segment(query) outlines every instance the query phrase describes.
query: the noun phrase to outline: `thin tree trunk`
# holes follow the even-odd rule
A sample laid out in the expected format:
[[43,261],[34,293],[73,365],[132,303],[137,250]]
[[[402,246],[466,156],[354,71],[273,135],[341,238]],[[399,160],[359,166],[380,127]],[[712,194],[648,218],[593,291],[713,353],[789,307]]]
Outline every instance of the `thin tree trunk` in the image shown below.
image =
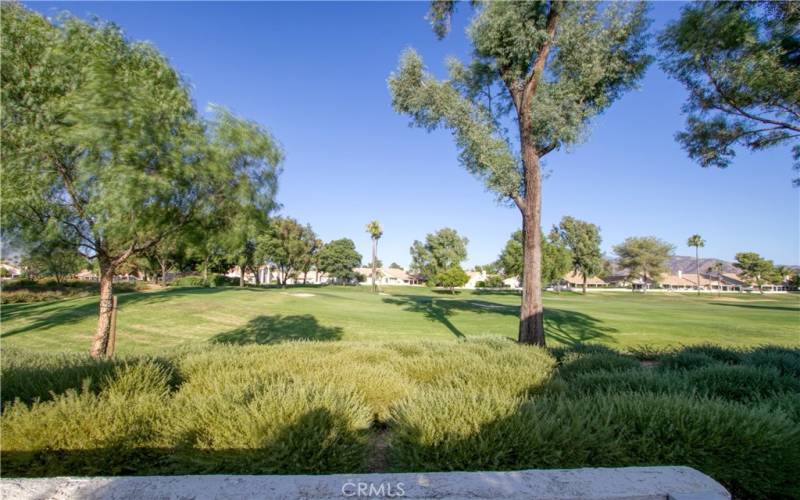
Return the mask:
[[206,284],[208,281],[208,256],[206,256],[204,260],[203,275],[203,279]]
[[522,144],[522,156],[524,167],[525,196],[521,208],[523,223],[523,285],[518,338],[518,342],[545,346],[541,281],[541,180],[539,158],[531,139],[532,135],[530,118],[524,108],[520,114],[520,137]]
[[166,286],[167,283],[166,280],[167,265],[166,261],[162,261],[164,262],[160,262],[161,271],[162,283],[163,286]]
[[113,281],[114,269],[109,261],[104,258],[100,260],[100,274],[99,278],[100,294],[98,322],[96,332],[93,338],[92,345],[90,353],[93,358],[98,358],[106,355],[107,351],[112,318],[113,304]]
[[258,266],[254,268],[253,271],[255,278],[255,282],[256,286],[260,286],[261,282],[260,281],[260,270]]
[[372,291],[375,292],[377,291],[376,278],[376,268],[377,240],[373,236],[372,241]]
[[583,274],[583,295],[586,295],[587,291],[587,277],[585,271]]
[[699,247],[696,246],[696,266],[697,288],[697,295],[699,296],[701,292],[700,291],[700,283],[699,262]]
[[239,266],[240,274],[239,286],[242,287],[244,287],[244,268],[243,266]]

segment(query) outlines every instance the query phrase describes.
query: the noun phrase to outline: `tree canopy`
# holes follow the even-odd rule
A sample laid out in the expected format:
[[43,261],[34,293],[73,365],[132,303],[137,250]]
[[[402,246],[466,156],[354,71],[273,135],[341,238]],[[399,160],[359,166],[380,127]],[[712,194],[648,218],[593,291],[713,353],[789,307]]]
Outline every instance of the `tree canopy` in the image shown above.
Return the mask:
[[558,226],[554,227],[554,232],[569,250],[571,255],[571,267],[574,272],[582,276],[584,280],[584,293],[586,293],[586,279],[601,272],[603,259],[600,247],[601,241],[599,226],[568,216],[564,216]]
[[296,277],[297,272],[301,271],[309,256],[317,245],[318,239],[309,225],[303,225],[293,218],[287,217],[276,217],[270,221],[268,229],[257,238],[256,251],[262,261],[274,263],[280,272],[278,278],[280,284],[285,285],[288,278]]
[[645,283],[642,289],[646,289],[648,280],[654,280],[667,271],[666,265],[674,250],[674,246],[654,236],[645,237],[629,237],[622,243],[614,247],[614,252],[619,256],[619,265],[628,270],[629,277],[641,277]]
[[758,286],[759,290],[763,292],[763,285],[772,281],[776,281],[778,278],[773,262],[764,258],[757,253],[753,252],[740,252],[735,255],[735,261],[734,265],[741,270],[741,275],[746,278],[751,280]]
[[449,228],[444,228],[427,235],[424,242],[414,241],[410,250],[412,258],[410,268],[411,272],[419,275],[425,280],[434,282],[438,273],[459,264],[467,258],[467,249],[468,239],[459,235],[456,230]]
[[356,250],[355,243],[350,239],[344,238],[342,239],[334,240],[324,245],[319,254],[318,261],[320,270],[329,274],[342,283],[348,283],[356,279],[356,274],[353,270],[361,264],[362,256]]
[[[546,286],[552,283],[560,281],[569,270],[572,262],[572,255],[570,251],[554,231],[548,237],[542,236],[542,285]],[[513,233],[498,257],[494,267],[501,269],[504,276],[520,278],[523,271],[522,231],[518,230]]]
[[[747,1],[741,2],[706,1],[690,3],[684,8],[679,19],[671,23],[659,37],[663,69],[687,88],[689,97],[684,107],[687,117],[686,130],[677,134],[677,138],[691,157],[703,166],[729,167],[735,156],[737,146],[756,151],[783,144],[793,146],[794,169],[800,170],[800,29],[800,3],[789,1]],[[793,181],[800,186],[799,177]]]

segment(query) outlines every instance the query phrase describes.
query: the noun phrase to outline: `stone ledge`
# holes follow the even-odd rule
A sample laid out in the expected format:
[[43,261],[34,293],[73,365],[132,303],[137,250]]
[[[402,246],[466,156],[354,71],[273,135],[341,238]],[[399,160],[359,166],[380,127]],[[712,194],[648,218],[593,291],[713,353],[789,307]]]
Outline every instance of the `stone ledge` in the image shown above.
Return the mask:
[[0,481],[0,497],[11,499],[182,499],[299,499],[384,498],[491,499],[500,498],[554,500],[579,499],[612,500],[664,500],[668,499],[719,500],[732,498],[726,489],[707,475],[688,467],[632,467],[628,468],[596,468],[499,472],[391,473],[288,476],[222,475],[97,477],[68,477],[25,479],[5,478]]

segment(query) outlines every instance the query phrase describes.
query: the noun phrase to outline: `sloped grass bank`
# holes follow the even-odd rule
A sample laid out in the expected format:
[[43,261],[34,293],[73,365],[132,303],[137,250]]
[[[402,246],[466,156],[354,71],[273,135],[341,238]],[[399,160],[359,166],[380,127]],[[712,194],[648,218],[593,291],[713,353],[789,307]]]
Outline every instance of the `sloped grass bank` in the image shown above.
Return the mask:
[[[655,355],[656,366],[644,366],[635,358],[598,345],[548,351],[516,344],[503,338],[458,342],[294,342],[271,346],[223,346],[177,351],[161,357],[133,357],[101,362],[75,355],[52,356],[4,349],[2,368],[3,411],[0,426],[4,476],[237,473],[334,473],[375,470],[375,463],[395,471],[496,470],[598,466],[689,465],[713,476],[740,497],[790,498],[800,495],[795,471],[800,470],[800,350],[768,347],[742,351],[703,345]],[[389,445],[378,449],[372,442],[379,434]]]

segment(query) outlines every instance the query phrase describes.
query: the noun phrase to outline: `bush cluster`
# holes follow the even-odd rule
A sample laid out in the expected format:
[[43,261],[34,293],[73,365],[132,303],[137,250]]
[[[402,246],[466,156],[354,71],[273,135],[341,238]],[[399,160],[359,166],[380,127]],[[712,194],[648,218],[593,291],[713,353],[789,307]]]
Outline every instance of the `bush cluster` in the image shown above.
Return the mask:
[[293,342],[269,346],[219,345],[179,350],[162,357],[132,357],[99,361],[76,355],[44,355],[5,350],[0,381],[3,401],[0,441],[5,476],[47,476],[67,474],[314,473],[358,472],[372,467],[375,431],[389,432],[388,463],[392,471],[494,470],[682,464],[695,467],[717,479],[740,497],[782,498],[800,495],[795,475],[800,466],[800,350],[774,347],[740,350],[703,346],[646,354],[659,361],[642,364],[634,353],[622,354],[602,346],[589,345],[545,350],[492,338],[455,343],[435,342]]
[[[91,281],[72,280],[59,283],[52,279],[34,280],[22,279],[3,281],[0,303],[7,304],[25,303],[47,301],[60,299],[85,297],[99,294],[99,283]],[[138,289],[138,283],[130,283],[114,283],[114,289],[116,293],[132,292]]]

